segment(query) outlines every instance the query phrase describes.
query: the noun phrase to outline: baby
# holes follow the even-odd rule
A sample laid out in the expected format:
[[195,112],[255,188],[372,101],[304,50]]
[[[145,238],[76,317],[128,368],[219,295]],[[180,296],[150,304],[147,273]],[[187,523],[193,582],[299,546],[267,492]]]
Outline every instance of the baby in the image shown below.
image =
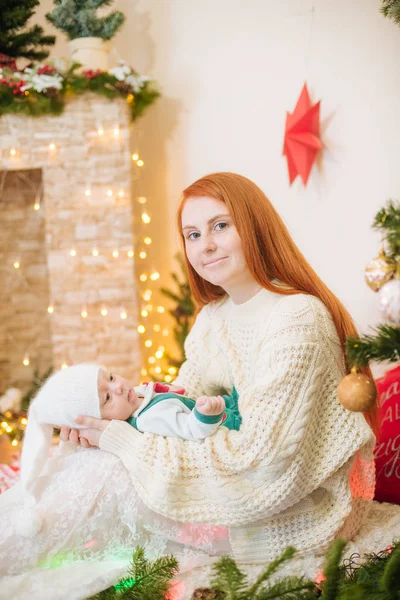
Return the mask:
[[[54,425],[77,428],[76,419],[79,415],[83,415],[111,420],[115,419],[124,420],[141,432],[146,432],[200,442],[214,433],[222,424],[230,429],[239,429],[241,421],[237,403],[238,397],[234,388],[231,396],[202,396],[196,401],[185,396],[182,388],[156,383],[145,384],[132,388],[124,378],[107,372],[98,365],[80,364],[56,372],[45,382],[30,405],[21,458],[21,484],[26,493],[28,509],[19,518],[18,532],[33,537],[42,527],[42,520],[35,510],[37,499],[35,492],[35,484],[46,464],[51,444]],[[59,454],[71,451],[71,444],[60,444]]]
[[98,393],[100,404],[101,418],[106,419],[114,419],[125,420],[138,430],[142,432],[147,432],[190,440],[199,441],[213,434],[221,424],[230,429],[239,429],[240,423],[240,416],[237,409],[237,395],[235,389],[232,396],[201,396],[196,401],[185,396],[185,389],[174,386],[158,383],[151,383],[131,388],[125,379],[99,368],[98,377]]

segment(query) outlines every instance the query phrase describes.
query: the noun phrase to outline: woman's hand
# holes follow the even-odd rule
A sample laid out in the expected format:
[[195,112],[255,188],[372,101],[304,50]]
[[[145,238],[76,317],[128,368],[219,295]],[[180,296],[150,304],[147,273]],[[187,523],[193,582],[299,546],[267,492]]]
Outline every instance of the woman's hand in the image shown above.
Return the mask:
[[99,446],[99,442],[101,435],[110,422],[109,420],[93,418],[93,417],[80,416],[76,418],[77,425],[82,425],[82,429],[72,429],[65,426],[61,428],[60,439],[65,442],[68,441],[75,445],[80,445],[86,448]]

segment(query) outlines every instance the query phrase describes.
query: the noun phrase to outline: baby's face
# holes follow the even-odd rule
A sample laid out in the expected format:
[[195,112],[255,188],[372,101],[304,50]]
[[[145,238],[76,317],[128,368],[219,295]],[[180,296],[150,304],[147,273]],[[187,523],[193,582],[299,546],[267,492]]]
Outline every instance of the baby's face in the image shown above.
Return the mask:
[[140,400],[137,396],[133,388],[129,386],[127,380],[120,376],[107,372],[100,368],[98,380],[98,390],[100,402],[101,417],[105,419],[113,419],[124,420],[128,419],[140,404]]

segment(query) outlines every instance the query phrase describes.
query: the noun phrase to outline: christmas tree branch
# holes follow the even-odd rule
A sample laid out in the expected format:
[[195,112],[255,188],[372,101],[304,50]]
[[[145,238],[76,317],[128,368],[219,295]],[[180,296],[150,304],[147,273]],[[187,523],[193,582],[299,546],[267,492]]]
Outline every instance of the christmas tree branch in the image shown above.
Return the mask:
[[365,335],[361,337],[348,337],[346,347],[348,360],[350,365],[360,368],[366,367],[370,361],[382,362],[384,361],[397,362],[400,358],[400,328],[391,326],[386,324],[381,324],[375,330],[375,335]]

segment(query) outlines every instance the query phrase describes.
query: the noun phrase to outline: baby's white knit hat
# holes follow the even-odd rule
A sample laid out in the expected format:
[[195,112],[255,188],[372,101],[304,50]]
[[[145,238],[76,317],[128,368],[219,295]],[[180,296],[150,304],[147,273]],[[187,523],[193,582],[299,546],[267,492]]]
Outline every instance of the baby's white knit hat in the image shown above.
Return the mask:
[[80,364],[58,371],[49,377],[32,401],[29,409],[28,420],[23,442],[20,473],[22,486],[27,493],[27,509],[21,512],[16,529],[17,533],[29,537],[33,536],[41,530],[42,520],[35,506],[37,499],[35,492],[35,484],[45,465],[51,445],[53,430],[52,425],[65,425],[73,428],[79,427],[74,420],[80,415],[84,415],[101,418],[98,388],[98,376],[101,366],[90,364]]

